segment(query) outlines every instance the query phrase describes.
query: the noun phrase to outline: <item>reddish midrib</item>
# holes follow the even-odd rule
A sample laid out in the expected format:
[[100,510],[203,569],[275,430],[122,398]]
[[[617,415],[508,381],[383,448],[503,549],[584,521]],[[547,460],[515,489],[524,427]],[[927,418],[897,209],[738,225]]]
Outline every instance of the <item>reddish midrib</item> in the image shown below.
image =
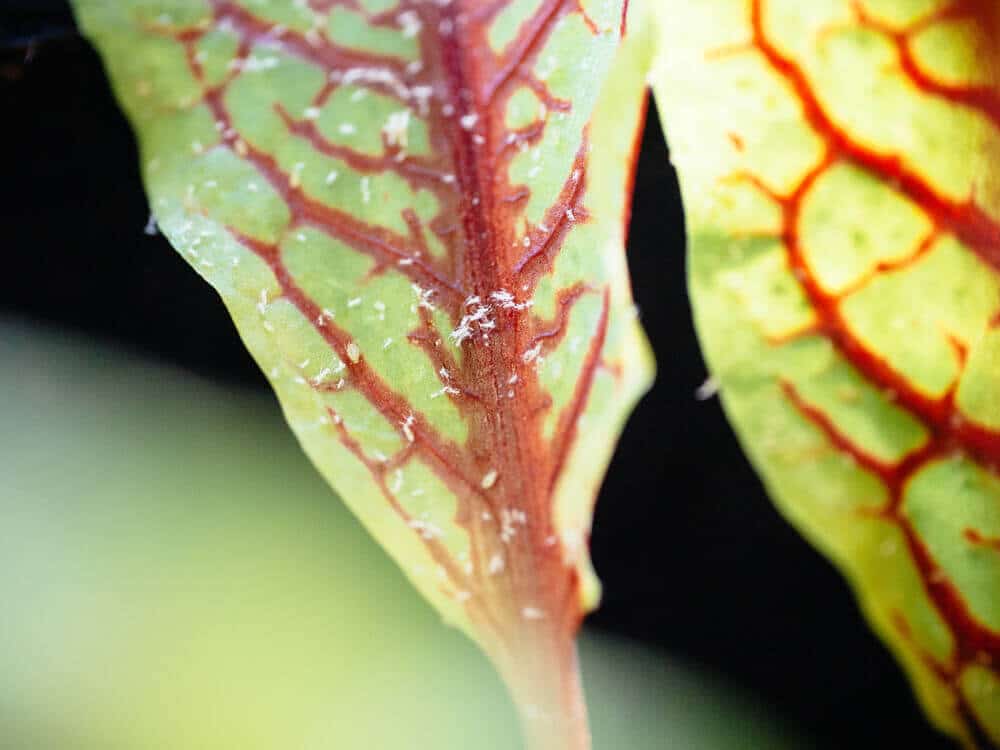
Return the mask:
[[[499,475],[495,485],[483,499],[483,506],[493,517],[492,525],[478,527],[488,533],[482,552],[489,556],[499,551],[506,559],[506,576],[487,581],[504,610],[504,623],[516,632],[522,628],[519,610],[523,607],[535,561],[530,551],[517,546],[518,536],[507,546],[497,539],[502,508],[523,507],[511,498],[521,494],[513,491],[522,463],[510,448],[519,446],[530,423],[521,420],[514,403],[502,403],[499,378],[507,379],[512,351],[510,324],[503,326],[490,337],[491,347],[484,351],[479,341],[464,344],[461,365],[464,380],[475,380],[482,400],[475,412],[470,412],[468,403],[463,406],[470,427],[465,449],[479,477],[495,470]],[[456,210],[461,234],[454,269],[469,293],[488,301],[490,292],[507,287],[501,280],[499,244],[508,238],[508,228],[497,221],[496,192],[498,187],[492,178],[501,165],[487,160],[472,141],[472,133],[460,127],[458,118],[472,114],[483,115],[470,95],[479,89],[480,61],[463,49],[454,35],[437,35],[437,39],[424,38],[424,63],[437,68],[447,85],[449,102],[457,114],[452,118],[436,118],[432,124],[432,139],[450,147],[451,163],[460,189]],[[492,142],[491,128],[483,128],[487,152]],[[442,12],[442,16],[454,24],[454,9]],[[455,313],[456,320],[465,310],[464,300]],[[478,197],[479,206],[471,207],[472,197]]]
[[[503,600],[514,607],[510,614],[514,629],[548,633],[554,647],[573,632],[581,616],[574,571],[564,566],[556,548],[546,547],[544,541],[552,532],[551,495],[538,477],[546,475],[552,457],[541,436],[541,416],[536,405],[544,398],[531,363],[522,362],[522,353],[531,347],[529,330],[523,321],[528,318],[520,311],[496,309],[497,329],[490,335],[488,347],[476,337],[464,345],[463,368],[467,378],[479,377],[486,398],[470,420],[468,450],[484,475],[489,471],[498,471],[497,483],[487,494],[491,514],[498,520],[505,509],[524,510],[529,520],[506,545],[494,540],[508,561],[508,574],[498,585],[510,588]],[[494,291],[509,290],[521,298],[531,298],[540,274],[522,275],[511,271],[508,248],[517,240],[514,208],[502,199],[512,188],[506,177],[511,153],[495,147],[505,139],[503,96],[523,64],[528,63],[554,23],[566,10],[568,4],[558,0],[546,4],[522,30],[500,73],[493,73],[480,57],[488,45],[485,26],[474,29],[466,25],[461,45],[456,35],[440,36],[433,47],[440,53],[441,72],[457,117],[436,121],[452,148],[452,160],[464,203],[461,211],[464,254],[462,267],[464,285],[486,302]],[[475,144],[472,131],[461,128],[457,116],[476,114],[486,143]],[[543,610],[544,619],[526,623],[521,610],[527,605]],[[509,377],[518,375],[517,398],[506,398]],[[450,6],[442,12],[454,22],[456,10]],[[479,196],[479,206],[470,205],[472,196]],[[426,49],[425,60],[436,50]]]

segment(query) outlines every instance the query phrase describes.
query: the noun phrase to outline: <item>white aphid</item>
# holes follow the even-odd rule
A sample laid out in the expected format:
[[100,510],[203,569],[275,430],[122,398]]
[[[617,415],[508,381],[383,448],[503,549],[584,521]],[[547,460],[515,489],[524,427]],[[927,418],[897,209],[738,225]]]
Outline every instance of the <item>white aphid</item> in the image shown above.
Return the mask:
[[700,401],[707,401],[716,395],[720,389],[720,384],[717,378],[710,376],[695,390],[695,398]]
[[503,571],[505,567],[505,561],[503,555],[496,553],[490,559],[488,565],[488,573],[491,575],[497,575]]
[[415,422],[415,418],[413,414],[409,414],[401,423],[401,428],[408,442],[413,443],[415,440],[415,435],[412,429],[412,427]]
[[495,485],[498,477],[498,471],[495,469],[491,469],[482,477],[481,486],[484,490],[489,490]]
[[412,519],[407,523],[410,527],[418,532],[423,539],[428,540],[438,539],[443,536],[441,529],[432,523],[424,520],[416,519]]
[[410,110],[401,110],[390,114],[382,129],[387,145],[400,148],[406,148],[408,144],[408,131],[410,120]]
[[538,358],[541,351],[542,344],[539,342],[533,347],[525,351],[522,355],[522,360],[525,364],[530,363]]
[[422,30],[422,23],[416,12],[412,10],[408,10],[398,14],[396,19],[405,38],[413,38]]

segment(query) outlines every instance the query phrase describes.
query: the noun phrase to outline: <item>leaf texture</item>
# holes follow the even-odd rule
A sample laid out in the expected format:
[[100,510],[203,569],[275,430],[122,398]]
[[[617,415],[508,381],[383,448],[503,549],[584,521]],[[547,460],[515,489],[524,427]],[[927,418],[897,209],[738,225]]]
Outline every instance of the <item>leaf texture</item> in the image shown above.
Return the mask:
[[[649,359],[633,310],[623,254],[625,202],[644,97],[640,52],[614,66],[626,22],[623,0],[115,0],[76,0],[81,25],[105,57],[114,86],[139,135],[144,175],[157,223],[185,259],[220,292],[246,344],[268,376],[302,445],[325,477],[440,612],[484,646],[514,689],[528,719],[563,721],[550,716],[579,701],[572,637],[599,592],[586,554],[593,500],[622,421],[651,378]],[[615,83],[602,100],[602,82],[610,76]]]
[[998,747],[1000,734],[1000,168],[1000,5],[987,0],[683,0],[658,6],[662,49],[653,80],[685,200],[690,241],[690,287],[698,328],[727,412],[780,509],[851,579],[867,616],[904,665],[933,722],[969,747]]

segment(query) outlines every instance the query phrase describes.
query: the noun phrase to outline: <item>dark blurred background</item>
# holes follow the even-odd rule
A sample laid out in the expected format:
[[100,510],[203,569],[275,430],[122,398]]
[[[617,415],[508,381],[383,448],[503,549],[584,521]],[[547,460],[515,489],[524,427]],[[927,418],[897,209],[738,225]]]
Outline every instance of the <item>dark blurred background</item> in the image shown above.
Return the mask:
[[[635,294],[659,364],[658,382],[629,422],[598,502],[592,552],[605,588],[604,604],[587,626],[659,646],[669,654],[715,672],[760,696],[783,718],[816,739],[816,747],[846,748],[889,747],[952,748],[929,728],[893,660],[868,629],[842,577],[779,517],[739,448],[716,399],[701,403],[694,394],[707,375],[694,333],[685,287],[683,216],[675,178],[654,110],[643,141],[628,252]],[[90,337],[240,388],[266,390],[267,384],[242,345],[216,295],[160,237],[143,233],[148,215],[132,136],[112,97],[96,54],[77,33],[67,4],[58,0],[0,0],[0,157],[5,183],[0,190],[0,224],[4,241],[0,316],[38,322]]]

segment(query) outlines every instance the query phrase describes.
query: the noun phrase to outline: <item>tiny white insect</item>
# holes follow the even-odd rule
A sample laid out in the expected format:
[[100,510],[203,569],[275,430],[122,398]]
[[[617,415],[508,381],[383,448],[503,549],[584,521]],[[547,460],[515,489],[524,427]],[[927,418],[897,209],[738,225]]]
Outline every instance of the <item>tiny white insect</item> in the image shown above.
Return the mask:
[[301,184],[301,173],[305,165],[303,162],[299,162],[294,165],[289,177],[289,186],[294,189],[297,189]]
[[720,384],[717,378],[710,376],[695,390],[695,398],[700,401],[707,401],[716,395],[720,389]]
[[503,555],[499,553],[495,553],[490,559],[488,566],[488,571],[490,575],[497,575],[503,571],[505,567],[505,561]]
[[408,144],[408,131],[411,115],[409,110],[401,110],[390,114],[382,129],[385,138],[388,145],[401,148],[406,148]]
[[526,620],[539,620],[544,619],[545,613],[539,608],[531,606],[526,606],[521,610],[522,617]]
[[439,538],[443,535],[441,529],[431,522],[419,519],[412,519],[407,523],[410,527],[418,532],[423,539],[427,540],[431,540]]
[[415,422],[415,417],[411,412],[401,423],[401,428],[408,442],[413,443],[415,440],[415,435],[412,428]]
[[498,471],[495,469],[491,469],[482,477],[481,486],[485,490],[491,489],[496,483],[498,476]]

